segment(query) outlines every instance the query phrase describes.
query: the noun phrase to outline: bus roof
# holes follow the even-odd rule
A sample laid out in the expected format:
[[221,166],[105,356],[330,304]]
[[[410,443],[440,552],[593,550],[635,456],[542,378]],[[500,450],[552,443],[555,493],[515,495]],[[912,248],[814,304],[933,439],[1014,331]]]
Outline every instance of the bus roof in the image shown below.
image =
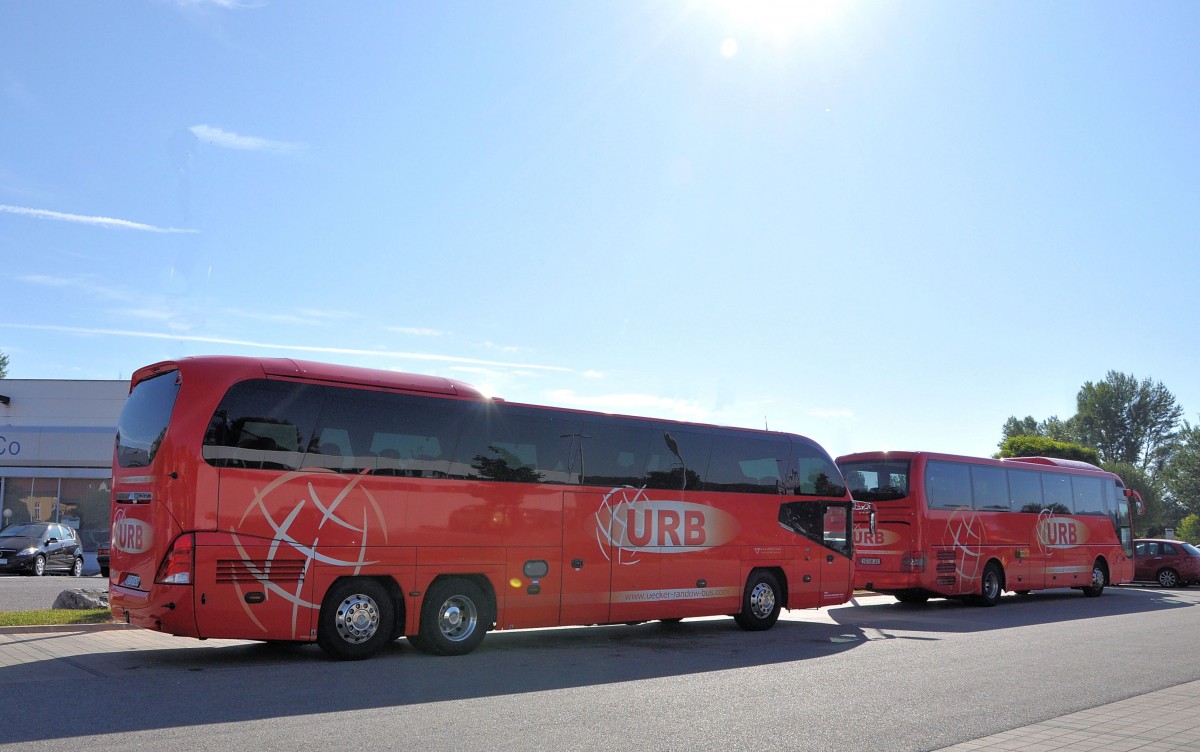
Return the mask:
[[407,390],[485,400],[483,393],[468,384],[446,378],[384,370],[281,358],[264,358],[241,356],[188,356],[172,361],[163,361],[138,369],[131,380],[133,384],[151,375],[167,371],[197,367],[207,370],[243,372],[242,378],[295,378],[323,382]]
[[820,448],[820,443],[804,435],[782,431],[755,429],[644,416],[637,416],[527,403],[509,402],[501,398],[486,395],[467,383],[440,377],[385,370],[282,358],[268,358],[249,356],[201,355],[164,361],[139,368],[131,377],[131,386],[150,376],[168,371],[196,369],[213,372],[235,373],[233,380],[260,378],[291,378],[311,381],[430,393],[482,401],[488,400],[520,407],[527,407],[583,415],[605,416],[751,434],[770,434],[797,439]]
[[905,460],[919,458],[970,462],[1017,463],[1051,466],[1067,469],[1116,475],[1093,464],[1081,461],[1046,457],[985,458],[923,451],[883,451],[861,452],[840,456],[834,460],[838,463],[885,459]]

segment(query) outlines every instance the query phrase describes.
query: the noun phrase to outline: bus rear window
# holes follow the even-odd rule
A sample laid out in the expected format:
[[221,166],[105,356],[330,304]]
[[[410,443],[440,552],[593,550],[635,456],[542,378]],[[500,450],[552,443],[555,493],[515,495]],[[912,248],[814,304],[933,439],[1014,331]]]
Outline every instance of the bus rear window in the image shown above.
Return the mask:
[[142,381],[134,386],[120,414],[116,435],[117,461],[120,467],[127,468],[147,467],[151,464],[165,434],[180,386],[179,374],[172,371]]
[[906,460],[887,460],[885,461],[847,462],[839,465],[854,499],[873,502],[897,500],[907,498],[909,493],[909,473],[910,463]]

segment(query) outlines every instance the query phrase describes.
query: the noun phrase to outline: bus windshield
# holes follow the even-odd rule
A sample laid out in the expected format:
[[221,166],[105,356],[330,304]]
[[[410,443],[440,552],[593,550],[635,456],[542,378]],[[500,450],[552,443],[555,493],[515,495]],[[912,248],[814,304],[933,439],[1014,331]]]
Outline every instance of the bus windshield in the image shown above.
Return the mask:
[[875,502],[901,500],[909,496],[909,474],[910,462],[906,460],[878,460],[874,461],[850,462],[842,463],[840,467],[854,500]]

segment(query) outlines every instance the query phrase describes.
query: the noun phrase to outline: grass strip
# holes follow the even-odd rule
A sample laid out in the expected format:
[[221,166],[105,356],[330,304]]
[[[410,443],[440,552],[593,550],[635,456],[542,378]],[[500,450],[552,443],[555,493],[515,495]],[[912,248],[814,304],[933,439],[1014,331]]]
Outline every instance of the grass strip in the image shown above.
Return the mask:
[[0,627],[13,626],[37,626],[71,624],[83,624],[106,623],[112,621],[112,613],[107,609],[46,609],[42,610],[0,612]]

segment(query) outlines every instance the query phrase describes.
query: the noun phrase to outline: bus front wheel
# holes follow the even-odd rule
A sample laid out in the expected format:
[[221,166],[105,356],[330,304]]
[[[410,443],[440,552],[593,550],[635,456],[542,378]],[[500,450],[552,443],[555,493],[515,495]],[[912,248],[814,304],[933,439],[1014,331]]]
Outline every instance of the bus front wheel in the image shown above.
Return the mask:
[[744,591],[742,608],[740,612],[734,615],[735,622],[742,628],[749,631],[760,631],[768,629],[777,621],[782,607],[782,594],[779,582],[775,575],[767,571],[756,571],[749,577]]
[[1096,597],[1102,594],[1107,582],[1107,572],[1103,562],[1100,559],[1093,563],[1092,578],[1092,585],[1081,588],[1084,595],[1090,597]]
[[360,577],[340,580],[327,592],[320,611],[317,643],[330,656],[343,660],[358,660],[366,658],[379,651],[389,640],[392,633],[395,610],[384,587],[373,579]]
[[491,621],[489,602],[483,590],[473,581],[462,578],[450,578],[437,581],[428,589],[422,608],[417,639],[412,641],[420,650],[437,655],[450,656],[463,655],[472,651],[480,644]]

